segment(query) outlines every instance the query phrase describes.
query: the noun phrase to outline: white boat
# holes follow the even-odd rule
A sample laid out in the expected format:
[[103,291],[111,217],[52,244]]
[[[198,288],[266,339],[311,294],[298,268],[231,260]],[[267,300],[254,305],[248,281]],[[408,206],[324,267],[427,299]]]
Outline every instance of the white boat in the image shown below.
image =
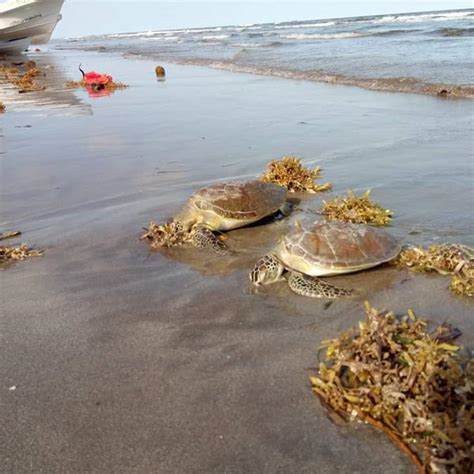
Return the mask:
[[[10,0],[5,2],[0,2],[0,52],[5,48],[11,48],[14,42],[18,41],[18,48],[15,52],[21,52],[25,42],[19,41],[29,39],[30,43],[37,44],[47,42],[61,17],[60,13],[64,0]],[[12,43],[9,45],[5,43]]]
[[23,38],[23,39],[4,41],[0,41],[0,55],[7,54],[16,54],[23,51],[27,50],[31,43],[32,39],[30,38]]

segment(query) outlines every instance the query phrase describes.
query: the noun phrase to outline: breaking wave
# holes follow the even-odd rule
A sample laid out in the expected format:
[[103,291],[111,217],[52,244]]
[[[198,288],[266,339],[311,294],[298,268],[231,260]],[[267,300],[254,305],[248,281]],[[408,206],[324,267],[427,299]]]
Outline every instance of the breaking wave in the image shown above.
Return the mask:
[[294,24],[296,23],[283,23],[277,24],[273,27],[276,29],[286,29],[309,28],[314,28],[332,26],[336,25],[338,23],[335,21],[328,21],[324,22],[319,22],[301,23]]
[[439,12],[414,14],[394,15],[388,15],[379,17],[372,20],[375,23],[411,23],[418,22],[441,21],[474,18],[474,12],[470,11]]
[[372,34],[368,33],[344,32],[345,33],[330,33],[326,34],[322,33],[306,34],[303,33],[299,34],[299,33],[283,35],[282,38],[286,39],[295,40],[304,40],[319,39],[323,40],[338,39],[345,39],[361,37],[369,36]]

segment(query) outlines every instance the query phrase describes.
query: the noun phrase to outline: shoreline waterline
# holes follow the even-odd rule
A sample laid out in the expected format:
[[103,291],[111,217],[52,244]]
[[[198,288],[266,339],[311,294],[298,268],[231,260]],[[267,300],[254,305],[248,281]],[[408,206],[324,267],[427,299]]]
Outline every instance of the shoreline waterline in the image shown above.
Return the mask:
[[231,26],[123,33],[56,40],[57,47],[117,53],[179,64],[192,64],[255,74],[357,86],[371,90],[436,95],[447,97],[473,99],[474,85],[472,81],[472,37],[474,33],[474,9],[372,16],[323,20]]
[[[366,78],[352,78],[341,75],[327,73],[316,71],[300,71],[288,69],[281,69],[261,68],[236,64],[231,62],[204,60],[169,60],[175,64],[180,65],[203,66],[215,69],[233,72],[288,79],[323,83],[334,85],[353,86],[372,91],[415,94],[437,96],[442,98],[463,99],[474,99],[474,86],[467,86],[439,83],[425,83],[411,77],[405,77],[384,79]],[[133,59],[138,57],[148,61],[153,58],[131,53],[124,53],[122,57]]]

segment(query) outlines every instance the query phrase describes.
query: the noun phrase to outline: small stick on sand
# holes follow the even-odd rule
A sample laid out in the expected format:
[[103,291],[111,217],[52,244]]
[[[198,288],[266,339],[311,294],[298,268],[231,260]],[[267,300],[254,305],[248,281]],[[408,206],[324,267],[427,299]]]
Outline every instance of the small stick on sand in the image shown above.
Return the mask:
[[0,241],[16,237],[21,235],[23,234],[19,231],[11,231],[13,232],[0,233]]

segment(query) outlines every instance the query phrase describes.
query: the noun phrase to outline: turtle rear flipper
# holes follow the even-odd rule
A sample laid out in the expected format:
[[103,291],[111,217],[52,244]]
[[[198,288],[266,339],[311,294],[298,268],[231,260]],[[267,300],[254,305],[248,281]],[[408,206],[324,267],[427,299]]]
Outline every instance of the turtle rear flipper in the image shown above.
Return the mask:
[[208,228],[204,226],[199,225],[194,229],[192,237],[192,242],[195,247],[203,249],[207,249],[211,250],[216,253],[223,255],[230,255],[234,253],[226,244],[216,237],[214,233]]
[[294,272],[290,272],[288,278],[288,284],[292,291],[300,295],[309,297],[318,298],[337,299],[335,298],[346,296],[351,296],[355,294],[355,291],[351,289],[343,289],[330,284],[318,278]]

